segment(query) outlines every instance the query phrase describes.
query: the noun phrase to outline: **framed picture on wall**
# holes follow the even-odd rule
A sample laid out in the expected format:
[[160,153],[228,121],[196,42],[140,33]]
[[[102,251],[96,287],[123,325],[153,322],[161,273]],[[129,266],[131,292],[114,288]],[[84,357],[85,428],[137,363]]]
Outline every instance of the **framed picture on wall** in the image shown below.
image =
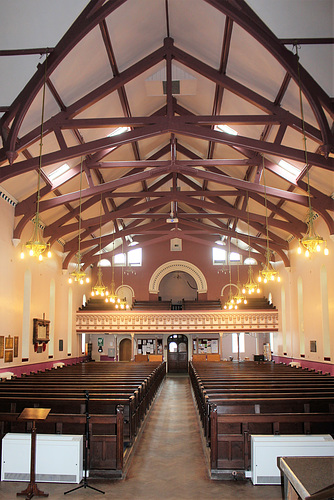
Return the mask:
[[0,358],[1,360],[4,356],[4,336],[0,336]]
[[5,349],[13,349],[13,337],[7,336],[9,337],[5,337]]
[[49,341],[49,334],[50,322],[49,320],[33,318],[33,343],[40,343],[44,342],[44,343]]
[[316,341],[314,340],[312,341],[310,341],[310,352],[317,352],[317,348]]
[[20,337],[16,336],[14,338],[14,357],[18,357],[18,346],[19,338]]
[[13,352],[12,350],[8,350],[8,352],[6,349],[5,354],[5,362],[12,362],[13,360]]

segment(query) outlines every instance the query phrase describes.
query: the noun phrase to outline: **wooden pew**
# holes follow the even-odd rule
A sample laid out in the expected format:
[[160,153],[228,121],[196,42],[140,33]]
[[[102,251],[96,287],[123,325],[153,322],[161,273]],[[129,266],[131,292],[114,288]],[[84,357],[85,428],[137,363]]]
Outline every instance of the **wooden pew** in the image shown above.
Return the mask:
[[[211,477],[216,478],[231,477],[231,470],[237,470],[243,472],[249,470],[251,465],[251,435],[258,434],[295,434],[324,433],[334,434],[334,423],[333,414],[327,413],[281,413],[259,414],[218,414],[216,407],[213,407],[211,417],[211,434],[212,438],[211,442],[210,457]],[[291,428],[298,429],[298,431],[290,432]]]
[[[71,366],[45,372],[41,372],[22,378],[14,380],[9,380],[0,385],[0,409],[10,417],[15,413],[19,413],[26,407],[45,407],[50,408],[54,419],[59,415],[71,415],[69,419],[65,420],[67,433],[75,433],[77,418],[82,418],[85,411],[85,393],[89,392],[89,412],[91,417],[100,415],[100,422],[95,422],[94,429],[100,428],[99,432],[95,432],[93,436],[104,435],[103,426],[108,429],[108,434],[115,435],[115,424],[110,418],[116,416],[118,407],[122,406],[122,446],[131,446],[156,392],[166,373],[165,363],[153,362],[144,364],[126,363],[106,363],[87,363],[80,366]],[[91,454],[91,461],[94,470],[94,460],[105,454],[101,438],[95,437],[96,446],[96,458]],[[45,432],[53,432],[52,420],[48,419],[43,425]],[[103,415],[108,421],[102,422]],[[68,430],[71,426],[72,432]],[[58,420],[58,429],[60,424]]]
[[195,363],[189,362],[189,371],[193,392],[198,408],[203,427],[204,435],[211,452],[211,469],[217,469],[214,474],[226,473],[229,468],[244,469],[250,455],[249,438],[245,434],[261,434],[282,433],[299,434],[309,432],[334,434],[334,379],[314,372],[295,370],[291,367],[269,364],[265,367],[257,366],[251,362],[238,365],[230,363]]

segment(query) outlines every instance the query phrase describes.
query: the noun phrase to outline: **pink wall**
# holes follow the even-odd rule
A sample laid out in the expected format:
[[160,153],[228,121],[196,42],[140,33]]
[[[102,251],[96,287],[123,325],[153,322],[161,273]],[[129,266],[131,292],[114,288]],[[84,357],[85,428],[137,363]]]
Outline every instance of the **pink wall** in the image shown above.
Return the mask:
[[[201,295],[201,299],[215,300],[220,298],[221,291],[224,286],[229,283],[229,277],[228,266],[214,266],[212,263],[212,247],[205,245],[198,245],[184,240],[182,243],[182,251],[174,252],[170,251],[170,245],[169,241],[147,247],[143,247],[143,266],[131,269],[137,274],[129,274],[123,273],[123,281],[124,285],[130,285],[134,290],[136,300],[142,300],[157,299],[157,296],[149,297],[149,282],[153,273],[162,265],[168,261],[179,260],[187,261],[198,267],[202,272],[207,280],[208,290],[207,297]],[[104,284],[109,286],[111,282],[111,268],[103,268],[103,278]],[[241,265],[239,269],[241,283],[245,283],[247,279],[248,266]],[[115,267],[115,284],[116,288],[121,284],[122,280],[121,268]],[[237,283],[237,266],[232,264],[232,282]],[[96,280],[96,266],[93,267],[92,274],[92,281]],[[254,268],[254,274],[257,275],[257,268]]]
[[299,362],[302,368],[312,369],[316,371],[320,371],[323,373],[328,373],[332,376],[334,376],[334,365],[330,363],[318,362],[299,358],[295,358],[283,357],[274,355],[273,360],[277,363],[289,364],[291,362]]
[[71,357],[67,358],[45,362],[29,364],[26,364],[18,366],[11,367],[9,366],[5,368],[0,369],[0,373],[12,372],[15,376],[19,377],[23,374],[28,375],[33,372],[44,371],[52,368],[55,363],[63,363],[66,365],[71,365],[79,363],[85,361],[86,357]]

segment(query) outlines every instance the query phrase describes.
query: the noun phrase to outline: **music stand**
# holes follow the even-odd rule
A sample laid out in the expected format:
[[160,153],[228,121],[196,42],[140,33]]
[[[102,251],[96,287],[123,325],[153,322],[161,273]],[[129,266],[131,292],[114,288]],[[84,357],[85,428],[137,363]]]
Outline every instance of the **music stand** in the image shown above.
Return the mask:
[[44,421],[47,417],[51,409],[47,408],[25,408],[18,417],[17,421],[18,420],[25,421],[32,421],[31,442],[31,452],[30,475],[30,481],[28,487],[24,491],[17,493],[17,496],[25,496],[27,500],[30,499],[34,496],[47,497],[50,495],[39,490],[35,481],[35,474],[36,452],[36,421]]
[[86,416],[85,429],[85,439],[84,462],[84,477],[80,485],[68,491],[64,492],[64,495],[72,492],[82,488],[89,488],[102,494],[105,494],[105,492],[89,485],[87,481],[88,451],[90,447],[90,436],[89,421],[90,417],[89,412],[89,392],[84,390],[85,398],[85,412]]

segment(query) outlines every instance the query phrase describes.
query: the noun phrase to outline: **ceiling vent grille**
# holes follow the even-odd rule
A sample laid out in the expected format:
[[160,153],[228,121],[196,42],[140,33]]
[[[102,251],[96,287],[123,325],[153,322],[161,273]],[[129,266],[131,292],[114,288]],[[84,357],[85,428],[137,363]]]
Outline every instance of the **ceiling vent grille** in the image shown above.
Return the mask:
[[[172,95],[196,95],[197,79],[193,76],[182,69],[172,64]],[[166,95],[167,87],[167,78],[166,67],[163,68],[151,75],[145,82],[146,91],[148,96],[161,96]]]

